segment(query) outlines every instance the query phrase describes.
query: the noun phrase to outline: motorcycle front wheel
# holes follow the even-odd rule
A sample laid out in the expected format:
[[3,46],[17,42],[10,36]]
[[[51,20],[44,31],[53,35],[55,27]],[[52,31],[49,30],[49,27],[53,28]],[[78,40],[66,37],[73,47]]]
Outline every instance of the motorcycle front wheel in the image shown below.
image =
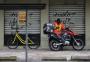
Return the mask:
[[59,51],[63,49],[60,45],[56,45],[56,44],[60,43],[56,41],[52,39],[52,40],[49,41],[49,46],[50,50],[55,51]]
[[72,45],[72,46],[74,50],[78,50],[78,51],[83,49],[85,45],[83,41],[80,39],[75,39],[77,40],[73,42]]

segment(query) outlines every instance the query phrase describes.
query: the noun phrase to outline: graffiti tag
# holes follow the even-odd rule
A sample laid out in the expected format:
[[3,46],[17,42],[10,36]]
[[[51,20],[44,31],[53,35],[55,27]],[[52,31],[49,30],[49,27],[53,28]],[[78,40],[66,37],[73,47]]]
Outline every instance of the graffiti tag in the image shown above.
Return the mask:
[[75,15],[77,13],[75,12],[70,12],[67,10],[68,11],[64,12],[61,14],[57,12],[53,15],[56,17],[58,16],[59,17],[68,17],[72,15]]

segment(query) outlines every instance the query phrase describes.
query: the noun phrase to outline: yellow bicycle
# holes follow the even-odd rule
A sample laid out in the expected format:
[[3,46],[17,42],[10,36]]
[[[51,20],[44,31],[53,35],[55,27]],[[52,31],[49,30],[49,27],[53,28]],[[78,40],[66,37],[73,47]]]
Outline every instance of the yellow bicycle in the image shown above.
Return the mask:
[[[16,33],[10,37],[8,41],[7,40],[7,44],[8,48],[12,49],[16,49],[19,45],[19,43],[23,44],[24,46],[26,43],[26,41],[22,38],[18,32],[17,30]],[[33,42],[28,36],[28,47],[31,49],[36,49],[41,45],[34,43],[36,42]]]

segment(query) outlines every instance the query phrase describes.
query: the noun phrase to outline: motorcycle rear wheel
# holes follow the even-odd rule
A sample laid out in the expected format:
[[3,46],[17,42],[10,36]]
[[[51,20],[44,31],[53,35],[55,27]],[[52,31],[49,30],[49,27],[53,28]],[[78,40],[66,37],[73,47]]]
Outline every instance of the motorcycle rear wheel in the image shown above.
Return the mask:
[[60,43],[56,41],[52,39],[52,40],[49,41],[49,46],[50,50],[54,51],[58,51],[63,50],[63,46],[62,48],[60,45],[56,45],[56,43]]

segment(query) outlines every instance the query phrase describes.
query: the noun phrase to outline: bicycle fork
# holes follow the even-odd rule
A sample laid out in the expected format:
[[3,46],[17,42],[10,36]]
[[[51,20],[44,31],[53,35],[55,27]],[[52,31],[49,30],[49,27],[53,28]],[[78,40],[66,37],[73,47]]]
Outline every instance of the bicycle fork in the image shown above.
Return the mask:
[[13,44],[14,44],[16,39],[16,34],[12,43]]

